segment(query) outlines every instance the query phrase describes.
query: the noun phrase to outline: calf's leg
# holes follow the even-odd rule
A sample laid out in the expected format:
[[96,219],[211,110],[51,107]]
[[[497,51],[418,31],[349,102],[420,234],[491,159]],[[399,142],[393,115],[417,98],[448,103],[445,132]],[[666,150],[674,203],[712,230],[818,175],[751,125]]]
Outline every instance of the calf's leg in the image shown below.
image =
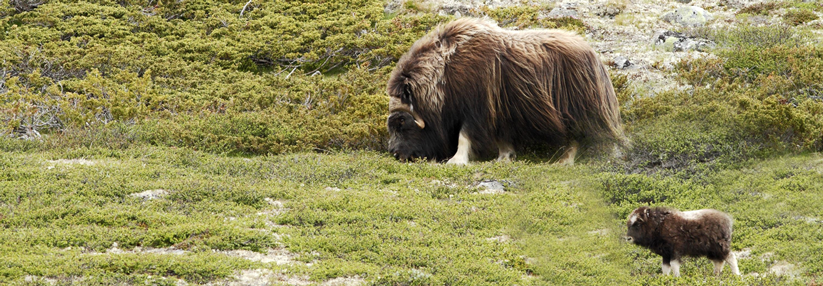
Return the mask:
[[728,256],[726,258],[726,262],[728,262],[729,266],[731,269],[734,275],[738,275],[739,277],[740,273],[738,267],[736,258],[734,254],[730,252]]
[[722,260],[712,260],[712,261],[714,265],[714,273],[715,275],[719,275],[721,272],[724,265],[724,261]]

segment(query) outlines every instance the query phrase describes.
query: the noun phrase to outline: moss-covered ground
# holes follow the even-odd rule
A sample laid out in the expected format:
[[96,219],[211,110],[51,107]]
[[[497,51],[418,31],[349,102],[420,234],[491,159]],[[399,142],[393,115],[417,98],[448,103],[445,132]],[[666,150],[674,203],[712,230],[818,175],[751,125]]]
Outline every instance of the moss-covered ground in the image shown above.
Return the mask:
[[[768,285],[811,283],[823,270],[823,221],[823,155],[809,154],[746,161],[718,171],[696,171],[691,179],[617,172],[596,163],[567,167],[524,161],[507,164],[486,162],[462,168],[428,163],[402,164],[382,153],[357,151],[328,154],[303,153],[273,156],[230,157],[177,148],[137,147],[120,150],[99,148],[41,151],[3,151],[0,155],[0,208],[0,267],[0,281],[22,283],[27,277],[50,278],[65,283],[171,283],[180,278],[190,283],[222,282],[242,270],[263,269],[317,283],[338,277],[359,277],[374,284],[405,285],[551,284],[564,285],[686,284]],[[734,250],[746,253],[738,259],[744,277],[711,276],[712,263],[704,258],[685,261],[682,279],[660,276],[659,257],[623,241],[624,218],[635,206],[648,203],[685,209],[714,208],[729,212],[735,219]],[[287,264],[266,263],[229,255],[230,250],[247,250],[264,254],[271,249],[284,249],[293,255]],[[504,193],[483,193],[480,181],[494,180],[504,185]],[[166,194],[150,200],[131,195],[148,190],[166,190]],[[782,276],[770,274],[775,265],[791,265]],[[152,253],[147,249],[176,249],[178,253]]]

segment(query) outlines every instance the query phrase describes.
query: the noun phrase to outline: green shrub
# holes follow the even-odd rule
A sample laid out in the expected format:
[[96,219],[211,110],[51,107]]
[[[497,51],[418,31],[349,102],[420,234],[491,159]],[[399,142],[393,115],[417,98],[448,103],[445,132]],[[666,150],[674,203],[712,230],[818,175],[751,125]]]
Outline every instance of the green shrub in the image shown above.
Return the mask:
[[[805,43],[804,36],[785,26],[776,27],[742,28],[729,31],[695,30],[689,32],[702,35],[718,42],[717,58],[686,59],[674,68],[680,80],[691,88],[681,91],[661,93],[651,97],[621,95],[623,118],[633,141],[633,148],[629,150],[627,169],[632,172],[675,172],[708,166],[717,166],[775,153],[823,150],[823,86],[819,85],[823,77],[823,51],[820,47]],[[622,81],[618,76],[615,80],[619,85]]]

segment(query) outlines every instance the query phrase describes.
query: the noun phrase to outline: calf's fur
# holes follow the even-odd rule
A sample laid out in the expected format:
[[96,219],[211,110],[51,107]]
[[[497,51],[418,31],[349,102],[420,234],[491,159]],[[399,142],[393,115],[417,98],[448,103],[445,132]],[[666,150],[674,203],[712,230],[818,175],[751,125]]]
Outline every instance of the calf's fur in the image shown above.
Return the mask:
[[682,256],[701,257],[706,257],[713,261],[715,274],[719,274],[727,261],[734,275],[740,275],[735,256],[731,251],[732,219],[728,214],[712,209],[706,209],[682,212],[675,209],[660,207],[650,208],[645,206],[636,209],[629,215],[627,223],[629,240],[635,244],[649,249],[653,252],[662,256],[662,272],[667,275],[673,270],[675,276],[680,276],[679,268]]

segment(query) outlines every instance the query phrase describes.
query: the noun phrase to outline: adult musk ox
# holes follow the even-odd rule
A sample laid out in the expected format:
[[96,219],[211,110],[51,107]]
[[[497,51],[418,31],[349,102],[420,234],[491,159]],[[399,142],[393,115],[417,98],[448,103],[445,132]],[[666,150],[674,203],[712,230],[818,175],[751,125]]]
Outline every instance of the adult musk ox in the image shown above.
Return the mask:
[[532,144],[548,144],[566,149],[560,163],[573,163],[579,140],[622,139],[622,132],[617,101],[608,73],[591,47],[579,36],[560,30],[534,30],[516,31],[503,29],[486,20],[463,18],[438,27],[412,45],[409,51],[399,60],[388,81],[387,92],[390,97],[388,127],[390,135],[388,151],[401,160],[424,158],[440,161],[451,158],[448,163],[467,164],[471,153],[492,154],[496,146],[499,153],[498,160],[513,160],[515,149]]
[[728,262],[732,272],[736,275],[740,275],[735,256],[730,250],[732,230],[732,220],[728,214],[712,209],[706,209],[683,212],[674,209],[658,207],[657,208],[641,207],[636,209],[629,215],[627,223],[629,240],[638,245],[649,249],[655,253],[662,256],[662,272],[667,275],[673,270],[675,276],[680,276],[679,268],[682,256],[706,257],[714,262],[714,274],[719,274],[723,268],[724,262]]

